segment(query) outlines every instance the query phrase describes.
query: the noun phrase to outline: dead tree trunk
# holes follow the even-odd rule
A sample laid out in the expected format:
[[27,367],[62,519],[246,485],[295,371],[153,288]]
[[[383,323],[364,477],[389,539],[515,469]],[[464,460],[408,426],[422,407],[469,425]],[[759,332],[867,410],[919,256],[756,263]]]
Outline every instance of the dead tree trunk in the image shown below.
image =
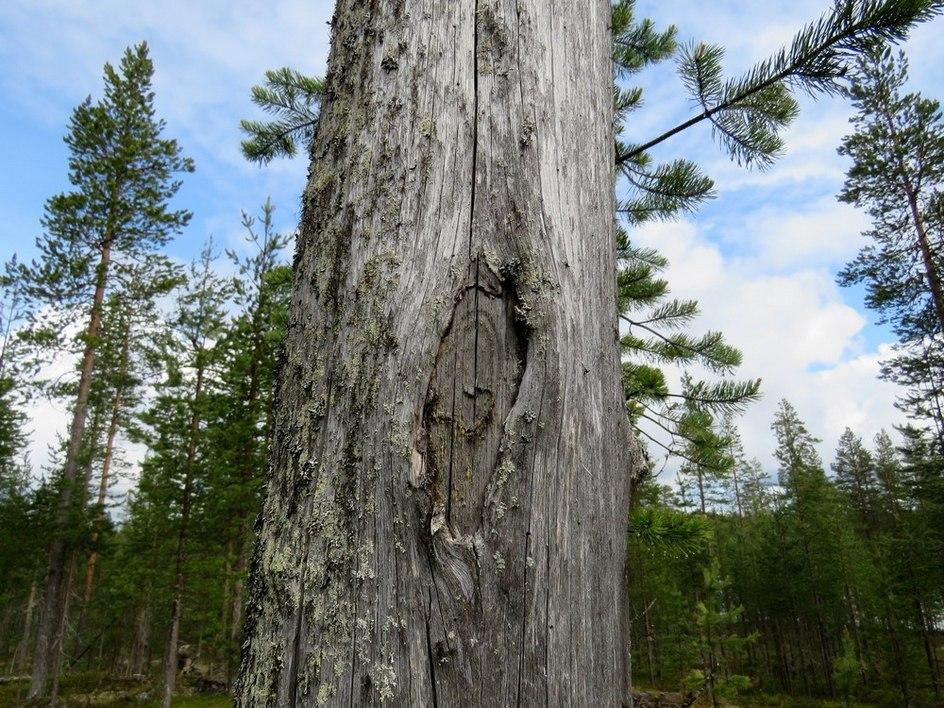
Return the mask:
[[623,585],[630,481],[639,461],[625,413],[618,364],[614,282],[612,84],[609,0],[551,3],[540,0],[374,0],[339,0],[333,23],[333,49],[297,248],[291,318],[277,396],[270,475],[253,565],[238,701],[243,706],[344,705],[619,705],[628,701],[627,620]]
[[148,674],[150,659],[150,604],[147,598],[149,593],[145,592],[138,604],[136,609],[132,643],[128,668],[129,676]]

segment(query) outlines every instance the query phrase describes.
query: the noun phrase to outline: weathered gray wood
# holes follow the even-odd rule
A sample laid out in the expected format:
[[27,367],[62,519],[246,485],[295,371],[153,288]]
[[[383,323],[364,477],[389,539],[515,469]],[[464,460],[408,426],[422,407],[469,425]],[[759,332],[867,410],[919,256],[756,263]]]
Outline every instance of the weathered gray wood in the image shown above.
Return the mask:
[[612,102],[608,0],[373,0],[338,0],[326,96],[315,145],[297,250],[291,322],[279,384],[270,477],[253,565],[239,697],[240,705],[618,705],[628,701],[624,612],[625,525],[631,474],[639,462],[622,404],[616,338],[612,217]]

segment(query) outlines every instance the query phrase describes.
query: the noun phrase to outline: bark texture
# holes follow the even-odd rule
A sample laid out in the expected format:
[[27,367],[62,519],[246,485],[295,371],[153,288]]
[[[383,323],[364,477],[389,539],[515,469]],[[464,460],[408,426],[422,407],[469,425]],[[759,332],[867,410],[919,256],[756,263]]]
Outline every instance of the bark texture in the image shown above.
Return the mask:
[[624,411],[618,365],[612,222],[613,167],[611,46],[609,0],[550,2],[543,0],[339,0],[333,24],[333,48],[297,247],[291,320],[278,388],[268,486],[253,563],[238,700],[242,706],[347,705],[618,705],[628,703],[624,577],[625,531],[631,476],[639,460]]

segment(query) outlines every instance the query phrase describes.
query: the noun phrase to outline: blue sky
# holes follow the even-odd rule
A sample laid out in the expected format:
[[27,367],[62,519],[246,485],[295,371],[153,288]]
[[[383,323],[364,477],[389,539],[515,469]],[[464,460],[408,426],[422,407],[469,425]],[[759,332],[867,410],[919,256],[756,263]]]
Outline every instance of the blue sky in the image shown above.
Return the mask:
[[[295,226],[306,169],[303,160],[283,161],[261,170],[240,158],[238,120],[254,113],[247,94],[266,68],[288,65],[317,75],[324,71],[332,3],[322,0],[221,1],[141,0],[5,0],[0,5],[0,189],[0,258],[30,255],[46,197],[65,188],[66,153],[61,139],[71,108],[89,94],[99,94],[102,63],[117,60],[127,44],[147,39],[157,68],[155,85],[159,111],[197,166],[178,199],[195,213],[189,229],[170,249],[180,259],[190,258],[209,234],[227,246],[240,247],[240,210],[254,210],[270,194],[277,207],[277,224],[287,231]],[[824,442],[820,449],[827,458],[846,424],[868,436],[900,419],[892,407],[895,390],[874,378],[890,337],[861,306],[861,291],[841,291],[834,284],[835,272],[857,251],[865,217],[834,201],[846,166],[834,151],[847,127],[849,108],[839,99],[803,101],[803,114],[787,135],[788,154],[766,173],[749,172],[730,164],[712,142],[710,130],[698,128],[661,145],[656,156],[695,158],[718,183],[720,197],[692,217],[675,223],[646,226],[634,235],[637,241],[660,248],[671,260],[670,281],[677,296],[699,298],[705,311],[699,326],[723,330],[745,353],[744,374],[765,379],[765,400],[750,411],[742,427],[748,450],[769,465],[772,442],[768,423],[778,399],[789,397]],[[639,10],[662,25],[677,24],[681,38],[720,43],[728,48],[726,65],[736,73],[789,40],[794,30],[826,9],[827,0],[717,0],[713,2],[639,0]],[[688,116],[692,107],[668,64],[642,75],[648,102],[631,127],[634,138],[645,139]],[[928,96],[944,96],[944,50],[936,39],[944,21],[920,28],[906,47],[912,63],[912,84]],[[38,403],[34,411],[35,455],[42,460],[44,447],[65,426],[58,404]]]

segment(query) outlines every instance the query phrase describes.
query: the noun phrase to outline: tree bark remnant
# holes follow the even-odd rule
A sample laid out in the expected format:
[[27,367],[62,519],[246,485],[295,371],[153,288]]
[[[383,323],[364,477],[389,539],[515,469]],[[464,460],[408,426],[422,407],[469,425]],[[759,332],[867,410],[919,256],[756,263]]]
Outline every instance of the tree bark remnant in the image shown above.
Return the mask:
[[551,3],[535,0],[377,0],[367,3],[339,0],[334,18],[332,54],[297,246],[291,319],[278,387],[269,480],[252,567],[246,633],[237,701],[242,706],[345,705],[628,705],[628,638],[624,580],[630,483],[641,462],[625,414],[619,373],[614,275],[612,90],[610,2]]

